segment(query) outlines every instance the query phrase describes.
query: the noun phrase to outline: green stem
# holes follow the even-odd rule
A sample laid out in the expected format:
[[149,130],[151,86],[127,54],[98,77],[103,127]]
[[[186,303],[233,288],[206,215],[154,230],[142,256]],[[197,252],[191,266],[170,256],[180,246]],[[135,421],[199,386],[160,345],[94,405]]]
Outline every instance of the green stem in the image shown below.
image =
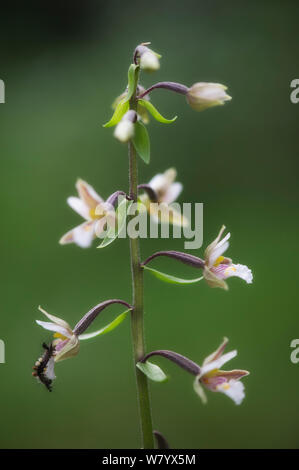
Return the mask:
[[[142,444],[143,448],[150,449],[154,449],[154,442],[149,391],[147,377],[136,367],[136,363],[140,361],[145,355],[144,325],[143,306],[143,270],[140,265],[140,246],[138,237],[134,239],[130,238],[130,245],[131,265],[132,277],[133,299],[132,304],[134,307],[131,313],[131,323],[132,339],[134,355],[134,361],[136,377],[140,419],[142,438]],[[129,145],[129,169],[130,191],[130,197],[137,203],[138,170],[137,167],[137,158],[136,151],[132,142],[130,140]],[[130,109],[136,110],[136,92],[130,100]]]

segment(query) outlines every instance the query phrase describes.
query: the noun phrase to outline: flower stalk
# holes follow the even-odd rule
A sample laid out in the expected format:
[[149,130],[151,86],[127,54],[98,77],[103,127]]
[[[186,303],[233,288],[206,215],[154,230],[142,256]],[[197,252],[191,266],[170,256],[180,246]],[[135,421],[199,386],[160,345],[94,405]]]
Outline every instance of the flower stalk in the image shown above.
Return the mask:
[[[149,390],[147,377],[135,366],[144,357],[145,351],[144,327],[143,284],[143,271],[140,261],[140,253],[139,238],[130,238],[130,252],[132,279],[133,309],[131,313],[131,325],[135,370],[136,374],[137,392],[139,406],[140,422],[143,448],[154,449],[154,441],[150,402]],[[129,158],[129,196],[136,204],[138,196],[138,178],[137,157],[135,147],[130,139],[128,146]],[[136,92],[136,86],[134,92],[130,100],[130,110],[136,111],[137,107]],[[138,76],[136,81],[138,84]]]

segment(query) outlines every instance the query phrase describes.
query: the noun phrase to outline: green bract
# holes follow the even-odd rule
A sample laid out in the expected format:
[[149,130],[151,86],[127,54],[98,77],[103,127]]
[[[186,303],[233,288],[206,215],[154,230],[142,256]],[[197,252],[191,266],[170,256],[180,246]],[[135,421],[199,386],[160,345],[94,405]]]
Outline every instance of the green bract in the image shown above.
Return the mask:
[[162,123],[169,124],[174,122],[177,118],[177,116],[176,116],[172,119],[167,119],[162,116],[159,112],[153,105],[152,103],[146,100],[140,99],[138,100],[138,104],[147,109],[156,120]]
[[131,310],[127,310],[115,318],[112,322],[100,329],[92,333],[82,334],[79,339],[82,340],[90,339],[94,337],[102,335],[112,331],[113,330],[121,323],[124,321],[130,311]]
[[150,271],[154,276],[160,280],[173,284],[182,284],[180,285],[192,284],[196,283],[202,280],[204,278],[202,277],[201,277],[193,279],[184,279],[180,278],[164,273],[161,272],[152,268],[146,267],[148,266],[143,266],[144,269]]
[[157,382],[164,382],[168,379],[166,375],[159,366],[156,365],[148,361],[144,363],[139,362],[135,365],[151,380]]
[[139,66],[134,64],[131,64],[128,70],[128,83],[126,95],[121,100],[117,105],[112,117],[103,127],[111,127],[116,125],[121,120],[124,115],[129,109],[129,101],[136,89],[137,83],[137,78]]
[[143,160],[147,165],[150,161],[150,142],[148,133],[144,125],[139,121],[138,120],[135,124],[135,135],[133,139],[133,143],[135,148],[137,152]]

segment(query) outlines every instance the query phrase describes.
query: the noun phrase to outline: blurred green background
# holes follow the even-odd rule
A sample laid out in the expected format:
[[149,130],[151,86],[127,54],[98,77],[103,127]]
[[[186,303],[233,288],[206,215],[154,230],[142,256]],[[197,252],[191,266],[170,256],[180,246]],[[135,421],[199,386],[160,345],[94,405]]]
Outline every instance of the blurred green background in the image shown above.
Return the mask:
[[[2,210],[1,297],[0,337],[6,343],[6,364],[0,364],[0,447],[5,448],[132,448],[140,446],[129,320],[109,335],[84,343],[77,358],[58,364],[52,395],[31,378],[31,367],[41,351],[41,343],[51,337],[35,323],[38,304],[74,325],[89,308],[105,299],[116,297],[131,300],[128,242],[122,239],[103,250],[58,246],[58,238],[81,220],[66,204],[66,198],[74,193],[77,176],[87,180],[104,198],[117,189],[127,189],[128,163],[125,149],[102,124],[111,116],[111,102],[126,87],[126,73],[136,44],[151,40],[153,49],[163,54],[161,69],[154,75],[142,75],[143,86],[164,80],[178,81],[190,85],[199,80],[226,83],[233,100],[223,107],[195,114],[181,96],[155,90],[151,100],[165,116],[180,115],[176,123],[166,127],[152,120],[149,126],[153,154],[150,167],[140,162],[140,182],[146,182],[155,174],[174,165],[185,188],[179,201],[204,202],[204,247],[214,238],[223,222],[232,233],[228,256],[253,268],[254,282],[250,287],[237,278],[229,280],[230,292],[209,288],[205,283],[182,287],[164,284],[146,274],[145,282],[147,349],[173,349],[199,362],[217,347],[224,335],[230,337],[230,348],[238,348],[239,356],[227,366],[251,370],[251,375],[244,380],[247,396],[239,408],[224,395],[208,393],[208,404],[204,407],[192,390],[192,377],[166,361],[156,360],[172,377],[166,384],[151,384],[154,427],[164,433],[173,448],[273,448],[298,446],[298,404],[299,366],[290,362],[290,340],[299,337],[297,248],[298,230],[298,107],[290,102],[290,81],[298,76],[298,4],[291,1],[224,2],[220,1],[102,2],[88,0],[84,2],[63,1],[20,3],[18,10],[6,6],[1,13],[1,77],[6,83],[6,103],[0,105],[1,197]],[[143,240],[142,249],[143,258],[160,249],[183,249],[183,240]],[[152,266],[179,276],[197,277],[196,270],[160,259]],[[111,321],[122,309],[115,305],[98,318],[95,328]]]

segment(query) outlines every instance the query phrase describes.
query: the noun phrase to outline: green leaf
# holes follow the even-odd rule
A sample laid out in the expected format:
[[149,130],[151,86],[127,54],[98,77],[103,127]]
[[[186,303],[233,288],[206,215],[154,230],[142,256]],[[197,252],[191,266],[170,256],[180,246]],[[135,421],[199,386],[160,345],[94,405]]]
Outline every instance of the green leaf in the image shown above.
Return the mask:
[[133,139],[133,143],[135,148],[137,152],[147,165],[150,161],[150,142],[148,133],[144,125],[139,121],[138,120],[135,124],[135,135]]
[[130,311],[131,310],[127,310],[118,316],[110,323],[99,330],[92,333],[79,335],[79,339],[82,340],[90,339],[96,337],[96,336],[100,336],[112,331],[113,330],[120,324],[124,321]]
[[162,123],[169,124],[174,122],[177,118],[177,116],[176,116],[172,119],[167,119],[162,116],[159,112],[153,105],[152,103],[146,100],[140,99],[138,100],[138,104],[142,106],[147,109],[156,120]]
[[160,280],[173,284],[177,284],[184,285],[196,283],[202,280],[204,278],[202,277],[201,277],[193,279],[184,279],[180,278],[167,274],[161,272],[157,270],[150,268],[146,266],[143,266],[144,269],[150,271],[154,276]]
[[151,380],[157,382],[165,382],[168,378],[165,373],[164,373],[160,367],[148,361],[144,363],[139,362],[135,365]]
[[127,94],[125,98],[125,101],[129,101],[133,94],[136,89],[137,83],[137,78],[138,74],[139,66],[134,64],[131,64],[128,71],[128,81]]
[[115,213],[116,217],[116,227],[110,227],[107,232],[105,237],[101,243],[97,248],[103,248],[107,246],[113,242],[119,235],[120,233],[123,229],[125,225],[127,214],[132,204],[132,201],[128,201],[125,197],[120,203],[117,208]]
[[127,99],[125,98],[123,98],[117,105],[112,117],[107,123],[102,126],[105,127],[105,128],[115,126],[122,118],[129,108],[129,102],[125,100]]

